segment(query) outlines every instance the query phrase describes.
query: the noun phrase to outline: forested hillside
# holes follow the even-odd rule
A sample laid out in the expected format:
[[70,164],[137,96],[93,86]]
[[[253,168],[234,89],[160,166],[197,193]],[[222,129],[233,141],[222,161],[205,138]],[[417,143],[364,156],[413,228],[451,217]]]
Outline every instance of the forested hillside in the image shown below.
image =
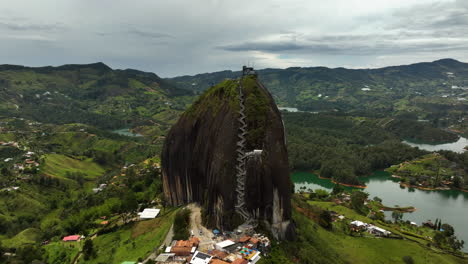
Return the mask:
[[[354,115],[360,115],[380,117],[397,117],[402,116],[416,120],[426,120],[439,127],[446,127],[451,126],[455,129],[467,132],[467,122],[466,113],[468,109],[467,95],[468,91],[468,64],[450,59],[445,59],[427,63],[419,63],[410,65],[389,67],[378,69],[354,69],[317,67],[304,68],[296,67],[284,69],[266,69],[258,71],[261,80],[273,95],[277,103],[281,106],[296,107],[304,111],[334,111],[350,113]],[[223,72],[208,73],[191,76],[183,76],[169,79],[181,87],[199,92],[226,78],[235,78],[240,72],[222,71]]]
[[178,111],[185,109],[189,101],[182,95],[190,95],[191,93],[178,88],[159,77],[155,74],[133,70],[114,70],[102,63],[83,65],[66,65],[58,67],[39,67],[35,68],[10,65],[0,65],[0,115],[8,117],[15,117],[31,119],[39,122],[60,124],[73,123],[83,123],[106,129],[141,126],[143,131],[149,130],[154,134],[162,135],[161,131],[166,130]]

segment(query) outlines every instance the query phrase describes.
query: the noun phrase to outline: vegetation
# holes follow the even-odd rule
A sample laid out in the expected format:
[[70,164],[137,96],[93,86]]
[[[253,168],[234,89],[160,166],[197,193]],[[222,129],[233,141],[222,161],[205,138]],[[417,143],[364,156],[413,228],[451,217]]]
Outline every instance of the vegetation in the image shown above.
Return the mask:
[[[260,263],[277,263],[274,259],[283,259],[284,263],[340,263],[341,261],[353,263],[402,263],[449,263],[468,263],[466,259],[448,254],[452,249],[446,248],[446,253],[442,253],[436,245],[431,245],[430,241],[425,236],[437,236],[437,232],[425,227],[411,227],[414,229],[403,229],[407,223],[394,224],[381,220],[369,218],[372,214],[365,216],[353,209],[352,203],[339,205],[333,202],[319,200],[306,194],[296,194],[293,199],[294,210],[293,217],[297,225],[298,237],[296,241],[281,244],[272,250],[271,256],[266,258]],[[370,234],[352,232],[349,227],[349,221],[358,220],[376,225],[392,232],[393,239],[389,238],[376,239]],[[323,254],[318,253],[313,250],[308,251],[308,255],[302,251],[303,242],[307,240],[301,235],[306,233],[312,237],[306,242],[311,244],[323,242],[320,246]],[[330,228],[324,228],[321,224],[323,212],[332,212],[332,211],[344,216],[343,220],[333,218]],[[377,201],[366,200],[371,205],[370,210],[378,210],[373,208],[372,203]],[[342,197],[332,195],[327,198],[332,201],[336,197]],[[425,237],[418,233],[423,231]],[[447,235],[451,234],[450,230]]]
[[[271,69],[257,70],[262,82],[271,92],[276,102],[281,106],[296,107],[304,111],[334,112],[345,113],[355,116],[365,116],[369,117],[407,119],[414,121],[421,120],[436,127],[450,127],[466,134],[468,130],[467,123],[462,121],[463,113],[467,108],[467,101],[457,99],[465,97],[463,87],[467,87],[468,71],[468,65],[448,58],[430,63],[420,63],[403,66],[389,67],[378,69],[363,69],[359,70],[339,68],[333,69],[322,67],[311,67],[307,68],[295,67],[284,69]],[[188,90],[192,90],[198,93],[204,90],[213,83],[218,83],[227,78],[237,78],[241,72],[223,71],[213,73],[176,77],[171,79],[175,84]],[[422,140],[439,141],[453,140],[453,136],[443,132],[429,129],[424,132],[419,133],[416,123],[412,122],[414,130],[418,134],[417,138]],[[405,136],[413,138],[411,134],[404,132]],[[391,126],[396,129],[400,121]],[[447,72],[454,73],[450,76]]]
[[[162,192],[158,155],[168,129],[195,98],[193,94],[211,86],[205,96],[212,97],[209,104],[200,106],[201,98],[189,109],[215,114],[222,110],[220,98],[225,98],[232,109],[237,110],[238,83],[234,80],[226,80],[215,86],[210,83],[213,79],[237,77],[237,73],[227,72],[172,79],[187,90],[180,89],[153,74],[130,70],[113,70],[101,63],[91,65],[33,68],[5,65],[0,67],[0,216],[0,263],[31,263],[36,260],[51,263],[70,263],[79,256],[78,263],[117,263],[144,258],[161,244],[173,223],[175,240],[189,237],[189,211],[166,207]],[[467,102],[455,100],[462,90],[454,90],[446,84],[446,71],[454,71],[456,76],[451,82],[463,87],[467,66],[454,61],[445,60],[429,64],[373,70],[348,71],[343,69],[299,68],[260,71],[260,78],[280,104],[322,113],[283,113],[291,169],[309,169],[337,182],[361,185],[359,177],[395,164],[404,165],[390,168],[410,184],[423,184],[422,176],[429,176],[429,186],[447,186],[467,189],[468,155],[442,151],[432,154],[399,143],[404,139],[444,142],[457,139],[447,128],[468,134],[466,123],[461,122]],[[366,193],[357,191],[350,194],[350,201],[338,206],[330,200],[347,193],[337,184],[331,194],[319,189],[306,195],[307,199],[294,197],[293,219],[297,228],[297,240],[289,243],[274,243],[270,255],[261,259],[262,263],[443,263],[466,263],[466,259],[443,253],[459,254],[464,241],[459,241],[448,224],[437,223],[438,230],[415,228],[399,219],[400,212],[395,211],[395,223],[384,222],[381,211],[382,201],[378,199],[369,200]],[[248,77],[245,81],[248,125],[259,124],[261,129],[248,133],[248,141],[252,147],[263,134],[262,125],[268,122],[263,114],[268,95],[250,91],[256,84],[254,78]],[[405,239],[374,239],[350,232],[348,225],[335,221],[334,213],[344,214],[347,219],[356,219],[376,224]],[[137,211],[149,206],[164,208],[159,218],[134,223]],[[80,242],[61,242],[62,237],[74,234],[85,235],[86,239]],[[142,134],[142,137],[124,136],[112,131],[124,128]],[[6,259],[4,252],[16,253],[16,257]],[[455,95],[447,98],[440,97],[449,91]],[[427,241],[426,236],[433,237],[433,242]],[[103,189],[95,189],[105,183]]]
[[466,187],[465,185],[468,169],[468,153],[459,154],[446,151],[442,151],[442,152],[425,155],[410,161],[406,161],[400,164],[392,166],[386,170],[399,178],[400,177],[403,184],[415,187],[434,188],[457,188],[462,189]]
[[421,156],[427,152],[413,148],[400,142],[398,136],[387,131],[378,125],[379,120],[361,117],[341,116],[326,114],[292,113],[283,113],[288,141],[288,152],[291,169],[310,169],[319,171],[321,177],[331,178],[338,182],[357,185],[362,185],[358,177],[368,175],[376,170],[386,168],[391,165]]
[[190,227],[190,215],[191,211],[188,209],[183,209],[179,211],[178,211],[175,217],[173,229],[174,231],[173,240],[187,240],[190,235],[189,229]]

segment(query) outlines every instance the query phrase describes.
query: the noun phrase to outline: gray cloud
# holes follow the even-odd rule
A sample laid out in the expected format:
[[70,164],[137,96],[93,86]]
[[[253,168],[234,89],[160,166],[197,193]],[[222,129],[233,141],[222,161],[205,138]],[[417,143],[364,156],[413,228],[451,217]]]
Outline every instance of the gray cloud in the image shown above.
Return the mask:
[[[235,51],[239,52],[248,51],[276,52],[281,53],[304,53],[336,55],[359,55],[386,54],[397,53],[420,52],[433,51],[431,52],[444,51],[449,51],[468,50],[468,42],[464,43],[455,43],[451,44],[443,43],[434,43],[430,41],[410,44],[400,44],[397,42],[390,42],[384,41],[378,44],[376,40],[371,44],[366,44],[370,38],[358,38],[362,41],[351,43],[346,41],[357,38],[356,36],[339,36],[334,37],[325,37],[322,42],[319,38],[317,43],[308,43],[298,44],[294,42],[289,43],[283,42],[276,43],[274,42],[249,42],[238,44],[223,46],[218,48],[229,51]],[[319,44],[328,42],[330,44]],[[335,41],[330,42],[330,38]]]
[[466,1],[459,1],[448,3],[436,2],[436,3],[416,5],[410,8],[396,10],[392,15],[396,22],[390,23],[386,28],[388,29],[403,28],[422,31],[428,31],[449,30],[456,34],[460,34],[467,31],[468,19],[468,6]]
[[173,38],[175,37],[169,34],[157,32],[148,31],[137,29],[132,29],[127,32],[129,33],[136,36],[144,38],[158,39],[165,38]]
[[228,51],[256,51],[275,52],[279,52],[297,50],[303,49],[305,47],[293,42],[286,42],[280,41],[282,42],[247,42],[239,44],[235,44],[217,47],[217,48]]
[[66,29],[63,25],[59,24],[42,24],[24,23],[4,22],[0,22],[0,27],[3,28],[14,31],[53,31]]
[[255,62],[256,68],[269,67],[282,68],[294,66],[371,67],[410,63],[449,57],[468,62],[468,0],[400,0],[384,1],[366,0],[329,0],[325,1],[295,0],[204,0],[138,1],[137,5],[132,1],[101,0],[97,1],[17,0],[9,2],[8,9],[0,6],[0,63],[23,64],[34,66],[102,61],[115,68],[133,68],[155,72],[163,77],[238,68],[242,63]]

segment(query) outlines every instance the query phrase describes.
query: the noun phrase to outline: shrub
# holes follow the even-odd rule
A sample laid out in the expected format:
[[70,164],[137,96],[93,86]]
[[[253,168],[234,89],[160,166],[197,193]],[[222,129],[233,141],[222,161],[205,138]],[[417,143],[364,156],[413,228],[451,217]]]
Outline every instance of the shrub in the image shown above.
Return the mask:
[[414,261],[412,257],[410,256],[406,256],[402,257],[403,262],[406,264],[414,264]]
[[189,229],[190,219],[190,210],[186,209],[183,209],[178,212],[177,213],[175,217],[173,231],[174,229],[174,234],[173,239],[176,240],[182,240],[187,239],[190,235]]

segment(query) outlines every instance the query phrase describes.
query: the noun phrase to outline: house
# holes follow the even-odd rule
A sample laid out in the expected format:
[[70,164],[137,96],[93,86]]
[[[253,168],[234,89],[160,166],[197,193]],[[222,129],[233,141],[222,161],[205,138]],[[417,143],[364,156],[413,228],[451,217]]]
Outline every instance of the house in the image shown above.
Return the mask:
[[254,255],[253,253],[253,256],[249,256],[246,258],[250,261],[247,263],[251,264],[254,264],[258,262],[261,258],[260,253],[259,251],[256,251]]
[[435,228],[434,222],[433,224],[431,220],[426,221],[428,222],[423,222],[422,225],[433,229]]
[[226,248],[235,244],[235,242],[231,240],[224,240],[224,241],[217,243],[216,243],[215,247],[217,250],[221,250],[221,251],[226,249]]
[[354,221],[353,221],[349,224],[352,226],[360,228],[365,227],[369,224],[367,224],[361,221],[357,220]]
[[222,260],[226,259],[228,256],[229,255],[225,252],[218,250],[215,249],[210,252],[209,253],[215,257]]
[[229,264],[229,263],[222,260],[217,259],[213,259],[210,263],[211,264]]
[[29,158],[36,153],[29,151],[27,153],[22,156],[27,157]]
[[239,252],[242,256],[243,258],[247,260],[249,264],[251,263],[253,264],[259,261],[261,257],[260,256],[260,251],[252,249],[245,247],[243,247]]
[[371,225],[371,226],[367,227],[369,228],[367,229],[370,234],[373,234],[379,236],[388,236],[392,233],[384,229],[380,228],[376,226]]
[[80,235],[69,235],[71,236],[67,236],[62,239],[62,241],[67,242],[80,241],[81,237]]
[[254,237],[251,237],[249,241],[255,246],[259,243],[259,239]]
[[160,211],[160,209],[146,208],[143,211],[138,213],[140,220],[152,219],[156,218]]
[[156,257],[155,262],[159,264],[165,263],[170,261],[174,261],[175,255],[174,253],[162,253]]
[[189,256],[194,253],[196,252],[196,247],[187,247],[174,246],[170,247],[167,247],[165,251],[165,253],[174,253],[176,257],[177,256]]
[[248,261],[242,258],[240,258],[235,260],[230,264],[248,264]]
[[193,256],[191,260],[190,259],[190,264],[209,264],[213,257],[212,256],[202,252],[196,251]]
[[249,236],[244,236],[240,238],[239,241],[241,243],[246,243],[252,238]]
[[190,248],[194,247],[198,247],[198,246],[200,242],[199,238],[195,237],[192,237],[188,240],[183,240],[175,241],[177,242],[173,245],[176,247],[186,247]]

